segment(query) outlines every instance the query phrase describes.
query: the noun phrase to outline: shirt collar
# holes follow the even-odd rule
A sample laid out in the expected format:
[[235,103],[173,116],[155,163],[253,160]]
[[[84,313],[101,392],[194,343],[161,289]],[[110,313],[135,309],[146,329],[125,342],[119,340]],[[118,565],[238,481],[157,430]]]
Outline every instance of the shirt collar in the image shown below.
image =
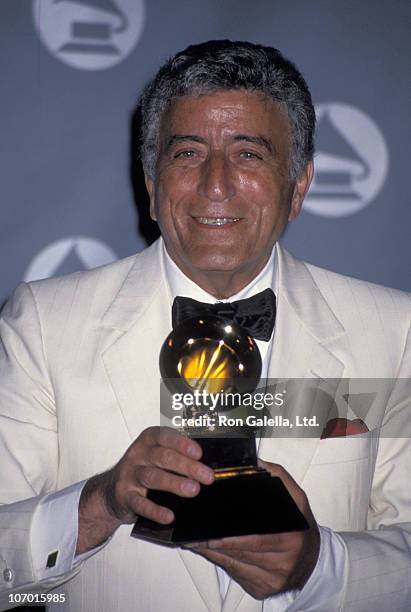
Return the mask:
[[233,301],[250,297],[268,288],[273,289],[277,294],[277,276],[276,253],[274,247],[266,265],[256,277],[245,287],[240,291],[229,298],[224,300],[218,300],[197,285],[182,272],[168,254],[162,239],[161,250],[161,264],[167,280],[171,304],[176,296],[183,296],[207,303],[214,303],[218,301]]

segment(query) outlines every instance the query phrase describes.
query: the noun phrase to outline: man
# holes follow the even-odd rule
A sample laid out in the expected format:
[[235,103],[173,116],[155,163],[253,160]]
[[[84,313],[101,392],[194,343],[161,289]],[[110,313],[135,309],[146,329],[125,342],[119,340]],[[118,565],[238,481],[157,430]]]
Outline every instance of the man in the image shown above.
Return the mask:
[[215,475],[202,461],[198,443],[159,426],[159,350],[171,327],[171,306],[175,296],[182,295],[206,302],[243,299],[270,287],[276,292],[277,312],[274,332],[268,341],[258,341],[266,377],[365,378],[408,378],[410,370],[410,296],[351,279],[297,261],[277,243],[287,223],[298,215],[313,174],[314,111],[307,86],[296,68],[274,49],[251,44],[216,41],[190,47],[165,64],[143,94],[143,159],[153,219],[157,219],[163,238],[141,254],[96,270],[20,287],[3,313],[1,354],[2,492],[0,556],[5,607],[10,606],[10,592],[38,593],[52,588],[67,601],[51,604],[70,611],[159,610],[326,610],[409,610],[410,582],[411,509],[409,499],[410,444],[406,438],[383,437],[386,426],[401,431],[407,421],[410,398],[396,388],[379,408],[380,438],[373,430],[360,437],[260,440],[259,453],[263,466],[281,478],[308,521],[311,529],[298,533],[238,537],[203,543],[187,549],[173,549],[130,538],[130,524],[142,515],[165,525],[173,521],[173,512],[148,500],[146,491],[159,488],[188,498],[213,481]]

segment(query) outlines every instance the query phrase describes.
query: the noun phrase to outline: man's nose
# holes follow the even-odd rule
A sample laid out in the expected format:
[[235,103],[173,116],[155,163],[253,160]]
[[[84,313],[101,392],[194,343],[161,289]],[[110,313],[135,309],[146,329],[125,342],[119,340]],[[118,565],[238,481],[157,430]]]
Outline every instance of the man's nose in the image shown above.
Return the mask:
[[222,153],[210,155],[206,161],[202,164],[200,181],[198,188],[199,194],[212,201],[222,202],[226,200],[230,200],[235,194],[235,187],[233,179],[232,169],[229,162]]

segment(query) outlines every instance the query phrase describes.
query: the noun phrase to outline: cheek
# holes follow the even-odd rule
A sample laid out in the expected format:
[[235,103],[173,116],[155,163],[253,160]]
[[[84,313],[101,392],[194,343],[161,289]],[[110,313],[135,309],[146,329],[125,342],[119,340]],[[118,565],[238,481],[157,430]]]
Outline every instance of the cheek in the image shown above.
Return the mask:
[[163,238],[173,240],[173,241],[181,239],[187,224],[186,217],[184,213],[184,204],[181,199],[173,197],[173,193],[159,191],[156,202],[155,209],[158,224]]
[[237,175],[237,183],[239,187],[243,192],[247,192],[251,194],[267,193],[267,191],[270,187],[270,182],[267,176],[267,179],[262,178],[260,174],[255,174],[249,171],[250,172],[242,172]]
[[198,167],[180,166],[166,166],[160,169],[159,180],[159,184],[162,188],[162,191],[168,194],[174,194],[178,195],[194,189],[199,180],[200,174],[200,170]]
[[246,197],[252,203],[265,207],[267,202],[273,203],[281,199],[283,189],[282,188],[281,181],[275,179],[272,172],[265,171],[267,172],[252,173],[252,172],[243,173],[238,176],[238,183],[239,189],[244,197]]
[[188,171],[178,172],[169,170],[163,172],[158,183],[157,189],[156,208],[157,214],[161,216],[172,216],[176,214],[182,213],[192,199],[193,185],[193,173]]

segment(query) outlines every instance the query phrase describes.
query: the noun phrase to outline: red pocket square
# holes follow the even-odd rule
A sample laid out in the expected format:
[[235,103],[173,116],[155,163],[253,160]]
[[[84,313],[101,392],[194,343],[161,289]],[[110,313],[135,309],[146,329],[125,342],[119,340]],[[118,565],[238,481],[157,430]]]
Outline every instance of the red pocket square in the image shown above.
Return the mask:
[[344,418],[333,418],[328,421],[321,435],[321,439],[350,436],[356,435],[368,432],[369,430],[366,424],[360,419],[349,420]]

